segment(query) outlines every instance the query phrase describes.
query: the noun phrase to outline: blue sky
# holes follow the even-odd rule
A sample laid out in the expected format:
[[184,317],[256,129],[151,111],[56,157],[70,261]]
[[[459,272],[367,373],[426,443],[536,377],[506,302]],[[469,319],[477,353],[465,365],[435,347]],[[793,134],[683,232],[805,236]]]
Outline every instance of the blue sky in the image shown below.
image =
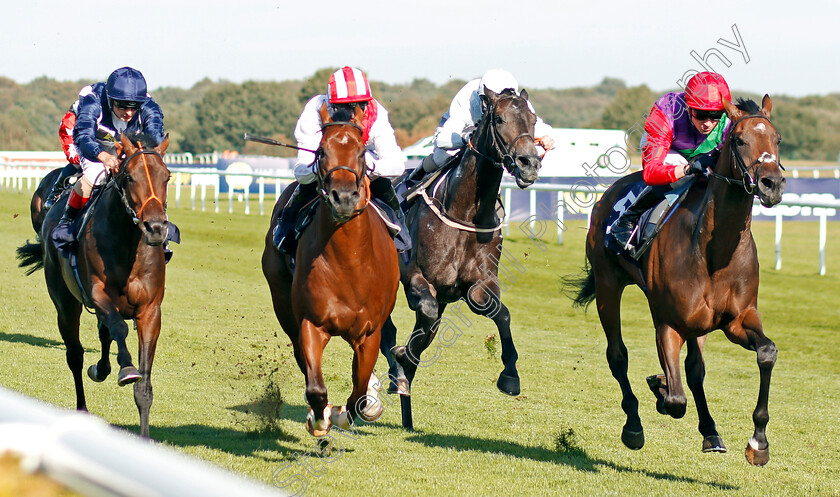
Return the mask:
[[495,66],[511,70],[525,88],[564,88],[595,85],[606,76],[624,79],[629,85],[646,84],[653,90],[673,89],[687,71],[702,69],[698,57],[710,68],[725,75],[733,90],[800,96],[840,92],[839,37],[840,3],[835,0],[660,2],[650,0],[569,2],[560,0],[509,2],[494,0],[460,2],[446,1],[367,0],[358,2],[323,0],[306,2],[273,0],[100,2],[95,8],[80,8],[78,2],[32,0],[3,5],[4,28],[0,32],[0,74],[22,84],[44,75],[60,80],[103,79],[114,69],[128,64],[143,71],[151,88],[163,86],[189,87],[205,77],[234,81],[299,79],[327,66],[355,65],[367,71],[371,79],[393,83],[406,83],[423,77],[439,84],[451,78],[470,79]]

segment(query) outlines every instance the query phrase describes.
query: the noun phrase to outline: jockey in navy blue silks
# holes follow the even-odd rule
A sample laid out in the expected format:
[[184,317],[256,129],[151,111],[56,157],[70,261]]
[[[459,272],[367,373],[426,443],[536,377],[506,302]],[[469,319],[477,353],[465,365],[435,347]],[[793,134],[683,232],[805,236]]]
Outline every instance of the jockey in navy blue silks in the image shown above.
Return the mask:
[[76,184],[67,202],[63,216],[53,232],[53,239],[73,241],[70,224],[89,199],[94,186],[103,184],[107,175],[106,171],[116,172],[119,166],[115,145],[121,134],[140,132],[147,134],[159,145],[165,138],[162,110],[147,93],[146,81],[141,72],[128,66],[113,71],[106,82],[97,83],[86,87],[80,92],[78,109],[73,134],[74,143],[79,152],[83,176]]

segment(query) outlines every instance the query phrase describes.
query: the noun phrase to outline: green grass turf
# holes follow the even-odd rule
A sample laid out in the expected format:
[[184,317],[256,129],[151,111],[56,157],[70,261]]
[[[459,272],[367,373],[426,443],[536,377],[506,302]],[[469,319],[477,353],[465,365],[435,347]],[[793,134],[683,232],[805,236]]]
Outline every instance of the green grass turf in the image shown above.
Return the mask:
[[[151,437],[163,444],[266,483],[297,478],[286,490],[305,489],[306,495],[840,495],[840,309],[840,239],[836,222],[829,225],[828,276],[818,276],[817,222],[785,222],[782,271],[774,270],[773,223],[757,222],[754,227],[762,269],[759,306],[766,332],[780,348],[771,388],[768,433],[772,457],[766,468],[751,467],[742,453],[753,430],[751,416],[758,394],[756,354],[729,343],[720,331],[710,335],[706,349],[708,402],[729,453],[703,455],[692,396],[685,418],[677,420],[659,415],[643,377],[660,372],[649,311],[640,290],[629,287],[622,306],[624,337],[630,353],[630,378],[640,402],[647,443],[640,452],[626,449],[618,438],[624,421],[619,390],[605,359],[605,340],[594,307],[587,313],[574,309],[560,292],[561,276],[577,272],[583,262],[584,223],[570,222],[563,246],[548,240],[542,248],[514,228],[504,245],[518,265],[506,264],[504,301],[511,310],[513,335],[518,347],[522,394],[514,399],[498,392],[494,384],[501,369],[495,326],[488,320],[467,313],[468,325],[458,320],[450,305],[446,315],[459,323],[460,334],[432,366],[420,369],[413,390],[415,433],[401,429],[399,403],[385,400],[385,413],[376,423],[360,425],[355,436],[333,432],[334,450],[322,457],[305,429],[304,382],[271,309],[268,291],[259,264],[268,218],[242,214],[242,203],[233,214],[202,213],[172,206],[169,217],[182,228],[183,241],[168,267],[162,329],[153,370],[155,398],[151,413]],[[29,195],[0,191],[0,384],[65,408],[74,408],[73,385],[41,271],[28,278],[16,265],[13,248],[34,237],[28,216]],[[139,421],[130,388],[118,388],[114,374],[101,385],[85,380],[89,412],[134,433]],[[326,349],[324,369],[331,401],[342,405],[350,390],[351,349],[341,340],[333,340]],[[85,313],[81,324],[86,366],[96,360],[100,351],[93,317]],[[403,341],[414,321],[400,289],[394,316]],[[386,362],[380,358],[377,371],[387,373]]]

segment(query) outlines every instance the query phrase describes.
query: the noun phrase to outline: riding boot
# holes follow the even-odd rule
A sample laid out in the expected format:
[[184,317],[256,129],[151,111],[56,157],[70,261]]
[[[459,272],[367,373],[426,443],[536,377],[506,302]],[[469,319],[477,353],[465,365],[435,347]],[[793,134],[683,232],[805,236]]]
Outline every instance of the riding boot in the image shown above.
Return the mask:
[[74,221],[81,209],[75,205],[76,202],[72,202],[68,200],[63,214],[59,221],[53,229],[51,236],[53,243],[58,250],[66,257],[69,252],[75,243],[72,226]]
[[285,207],[280,213],[277,225],[274,232],[274,244],[280,251],[290,255],[295,255],[296,247],[295,227],[300,209],[316,194],[316,183],[309,184],[299,184],[296,188]]
[[373,196],[381,200],[394,210],[398,217],[402,217],[399,201],[392,184],[388,178],[383,177],[379,177],[371,180],[371,192]]
[[78,167],[72,163],[68,163],[61,171],[58,177],[54,183],[51,191],[47,196],[43,206],[44,211],[48,211],[56,202],[60,197],[66,186],[66,180],[78,171]]
[[660,189],[647,186],[642,191],[631,206],[611,225],[610,232],[618,243],[627,250],[630,246],[630,240],[634,230],[642,214],[650,208],[659,203],[662,199],[662,195]]

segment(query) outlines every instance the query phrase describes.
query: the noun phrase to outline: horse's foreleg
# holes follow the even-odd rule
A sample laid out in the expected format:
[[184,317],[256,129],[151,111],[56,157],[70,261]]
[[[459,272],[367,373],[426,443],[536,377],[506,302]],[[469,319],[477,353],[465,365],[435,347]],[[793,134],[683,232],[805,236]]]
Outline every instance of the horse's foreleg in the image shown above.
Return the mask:
[[358,415],[364,422],[372,422],[379,418],[383,410],[382,403],[378,397],[371,398],[368,391],[371,378],[378,355],[381,333],[375,332],[362,340],[355,350],[353,362],[353,389],[346,404],[350,419],[355,421]]
[[322,375],[322,354],[330,338],[329,334],[317,327],[308,320],[303,320],[300,329],[300,343],[306,370],[306,383],[305,394],[307,402],[311,409],[307,419],[307,430],[314,436],[319,437],[325,435],[330,429],[330,410],[328,406],[327,390]]
[[707,335],[686,341],[687,353],[685,361],[686,378],[688,386],[694,397],[699,420],[698,429],[704,438],[702,446],[703,452],[726,452],[726,448],[721,437],[717,432],[715,423],[709,411],[704,390],[705,367],[703,355],[703,348]]
[[101,321],[98,324],[99,335],[101,346],[101,355],[100,359],[97,363],[90,366],[87,371],[88,376],[95,382],[103,382],[111,372],[110,357],[109,357],[112,340],[108,328]]
[[117,380],[119,386],[124,386],[141,380],[140,372],[133,366],[131,355],[127,348],[126,341],[129,331],[128,326],[109,296],[104,290],[104,284],[94,279],[91,290],[91,297],[97,310],[97,316],[100,326],[105,325],[109,331],[111,337],[117,346],[117,359],[120,369]]
[[596,274],[596,304],[600,320],[606,336],[607,342],[606,356],[612,375],[619,383],[622,393],[621,406],[626,415],[626,421],[621,433],[621,440],[628,448],[636,450],[640,449],[645,445],[644,432],[638,412],[638,400],[632,390],[627,373],[629,364],[628,357],[628,352],[622,338],[620,318],[620,301],[623,291],[623,287],[615,286],[613,281],[609,280],[605,283],[606,278]]
[[407,300],[410,308],[415,310],[416,318],[415,326],[406,346],[399,346],[394,349],[395,359],[402,365],[407,381],[407,385],[399,385],[400,389],[408,392],[420,361],[421,354],[433,341],[436,331],[436,324],[442,312],[442,308],[433,294],[433,288],[419,272],[410,278],[410,283],[406,287]]
[[143,379],[134,384],[134,396],[140,417],[140,437],[149,438],[149,414],[153,399],[153,390],[151,380],[152,365],[160,332],[161,316],[159,305],[152,305],[137,318],[138,342],[138,354],[139,372]]
[[398,383],[407,384],[405,372],[401,364],[395,360],[391,351],[396,345],[397,329],[389,315],[382,328],[380,346],[380,351],[386,359],[389,365],[389,383],[387,392],[392,394],[399,392]]
[[501,357],[504,364],[504,368],[497,381],[497,388],[503,393],[514,396],[520,394],[520,380],[516,366],[518,355],[512,337],[510,326],[510,314],[508,309],[501,301],[498,279],[476,282],[467,294],[467,304],[474,313],[490,318],[498,329],[502,351]]
[[683,389],[680,371],[679,357],[680,351],[684,342],[682,338],[674,329],[667,325],[659,324],[656,327],[656,337],[657,349],[661,366],[665,375],[666,389],[664,396],[660,399],[662,403],[661,407],[669,415],[675,418],[680,418],[685,415],[687,399]]
[[739,319],[732,322],[724,331],[729,340],[747,349],[756,351],[760,375],[760,384],[758,400],[753,415],[755,430],[746,449],[746,458],[753,465],[762,466],[769,461],[769,444],[767,440],[765,431],[769,418],[768,406],[770,381],[773,368],[777,358],[777,346],[768,338],[764,334],[761,322],[757,312],[754,308],[749,308]]

